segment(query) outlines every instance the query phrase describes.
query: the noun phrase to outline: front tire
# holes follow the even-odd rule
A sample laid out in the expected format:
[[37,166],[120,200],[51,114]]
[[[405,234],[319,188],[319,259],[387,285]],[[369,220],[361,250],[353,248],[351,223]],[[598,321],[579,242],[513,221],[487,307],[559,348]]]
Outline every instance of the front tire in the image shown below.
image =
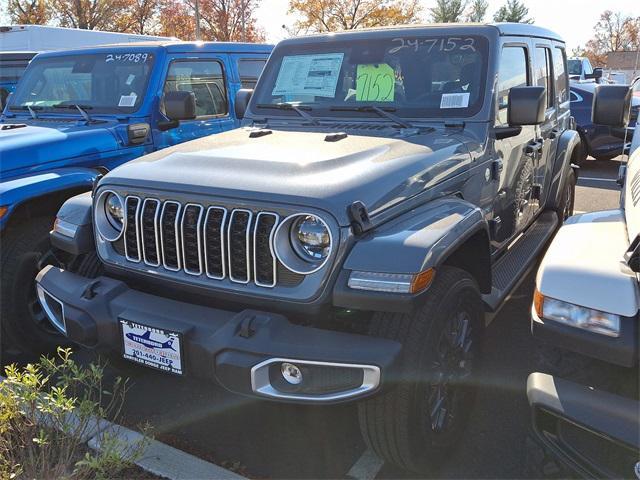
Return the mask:
[[0,303],[0,321],[2,329],[2,349],[4,353],[38,355],[54,351],[57,346],[66,344],[65,339],[48,320],[37,298],[35,280],[37,273],[48,264],[57,264],[58,260],[52,252],[49,240],[49,233],[53,224],[53,217],[38,217],[29,220],[28,222],[8,227],[2,239],[1,255],[0,289],[2,293],[2,299]]
[[476,283],[467,272],[453,267],[444,267],[438,270],[433,284],[426,293],[427,299],[422,308],[413,315],[384,313],[376,313],[371,322],[370,335],[396,340],[404,345],[396,378],[386,379],[386,392],[358,404],[361,431],[366,444],[382,458],[407,470],[418,473],[426,472],[437,466],[444,457],[443,452],[455,445],[466,424],[474,398],[474,379],[480,360],[480,343],[484,317],[480,294]]
[[570,167],[568,175],[564,183],[560,202],[556,209],[556,212],[561,223],[562,223],[574,214],[575,199],[576,177],[575,171]]

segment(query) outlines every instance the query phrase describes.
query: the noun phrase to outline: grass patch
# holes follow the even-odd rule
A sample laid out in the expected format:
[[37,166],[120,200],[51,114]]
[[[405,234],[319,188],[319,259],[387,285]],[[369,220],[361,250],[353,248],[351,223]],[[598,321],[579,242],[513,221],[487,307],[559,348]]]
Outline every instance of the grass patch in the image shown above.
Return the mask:
[[[0,384],[0,480],[27,478],[80,480],[115,478],[126,472],[130,474],[135,470],[133,463],[141,457],[148,442],[147,438],[133,445],[124,444],[112,429],[103,431],[103,420],[116,423],[121,414],[129,381],[118,376],[108,387],[103,381],[105,365],[98,361],[85,367],[75,363],[70,349],[59,348],[55,358],[42,357],[39,362],[20,367],[12,365],[5,368],[6,380]],[[87,439],[97,436],[101,447],[99,451],[90,450],[86,445]]]

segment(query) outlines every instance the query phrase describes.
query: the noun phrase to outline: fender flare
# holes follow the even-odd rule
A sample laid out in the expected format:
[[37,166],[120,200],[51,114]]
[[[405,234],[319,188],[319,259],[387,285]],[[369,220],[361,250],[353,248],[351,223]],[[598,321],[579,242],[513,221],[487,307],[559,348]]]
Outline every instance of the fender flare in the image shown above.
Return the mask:
[[56,169],[27,176],[13,178],[0,182],[0,205],[8,208],[7,212],[0,220],[0,230],[4,228],[17,207],[29,201],[54,193],[83,188],[91,190],[93,183],[99,174],[98,170],[77,167],[79,168],[66,168]]
[[547,198],[546,207],[552,209],[556,208],[560,204],[561,200],[562,186],[563,186],[568,172],[571,167],[571,159],[576,148],[580,148],[581,138],[578,132],[574,130],[565,130],[561,135],[558,141]]
[[[479,233],[486,239],[486,259],[489,272],[483,282],[483,290],[490,289],[489,227],[482,210],[478,207],[460,198],[449,197],[433,201],[386,223],[356,242],[344,262],[341,273],[334,289],[333,301],[335,306],[358,309],[408,312],[418,305],[423,292],[418,294],[394,294],[350,289],[347,284],[350,272],[354,270],[373,272],[415,274],[430,268],[435,268],[444,263],[463,245]],[[477,258],[483,258],[480,251]]]

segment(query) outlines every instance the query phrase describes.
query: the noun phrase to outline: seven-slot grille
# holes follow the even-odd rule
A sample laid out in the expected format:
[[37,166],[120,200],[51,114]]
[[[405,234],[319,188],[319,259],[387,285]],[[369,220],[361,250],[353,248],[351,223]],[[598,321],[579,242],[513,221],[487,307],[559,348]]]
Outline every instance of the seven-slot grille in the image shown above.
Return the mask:
[[254,212],[243,208],[229,209],[219,206],[206,207],[195,203],[182,204],[171,200],[163,201],[153,198],[142,199],[136,196],[127,196],[125,200],[126,225],[124,235],[124,249],[126,259],[133,262],[141,262],[154,267],[162,267],[171,271],[182,271],[190,275],[198,276],[205,275],[210,279],[222,280],[227,278],[233,282],[247,284],[251,282],[263,287],[274,287],[277,282],[278,263],[272,251],[273,236],[280,219],[279,214],[268,212]]

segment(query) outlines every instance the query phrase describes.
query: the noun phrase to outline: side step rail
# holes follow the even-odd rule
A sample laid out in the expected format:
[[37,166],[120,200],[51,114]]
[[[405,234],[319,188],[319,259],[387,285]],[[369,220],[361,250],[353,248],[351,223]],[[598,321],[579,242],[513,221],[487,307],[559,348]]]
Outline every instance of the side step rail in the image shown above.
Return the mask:
[[487,310],[495,312],[501,305],[507,297],[519,284],[525,277],[529,269],[533,267],[540,253],[544,249],[556,230],[559,221],[556,213],[552,211],[546,211],[541,213],[536,220],[495,264],[492,269],[493,284],[491,293],[482,296]]

